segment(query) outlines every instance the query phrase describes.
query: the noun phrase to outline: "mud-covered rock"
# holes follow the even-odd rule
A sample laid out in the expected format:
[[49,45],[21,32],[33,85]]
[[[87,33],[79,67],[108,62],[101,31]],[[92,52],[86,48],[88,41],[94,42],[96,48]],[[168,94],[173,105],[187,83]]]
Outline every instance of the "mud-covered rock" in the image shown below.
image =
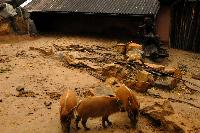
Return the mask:
[[0,71],[0,73],[5,73],[12,70],[11,69],[11,68],[6,67],[8,68],[2,68],[1,66]]
[[154,105],[150,106],[148,106],[144,108],[141,110],[141,114],[148,118],[153,124],[155,126],[163,128],[164,131],[167,131],[171,133],[183,133],[184,131],[178,123],[175,122],[177,121],[171,121],[167,119],[166,120],[166,115],[167,117],[174,114],[175,113],[173,108],[168,100],[166,100],[162,103],[155,103]]
[[45,106],[49,106],[53,103],[49,101],[45,101],[44,104]]
[[127,47],[127,51],[131,51],[136,49],[143,50],[142,45],[135,43],[129,43]]
[[117,45],[113,47],[115,51],[116,51],[122,54],[125,54],[126,50],[126,44],[120,43],[118,44]]
[[194,74],[193,72],[192,77],[193,79],[200,80],[200,73]]
[[117,73],[120,73],[123,68],[124,67],[119,66],[121,65],[113,64],[108,64],[104,66],[102,70],[102,75],[108,77],[116,77]]
[[48,101],[45,101],[44,104],[48,109],[51,109],[52,102]]
[[12,30],[10,23],[7,23],[3,22],[5,23],[0,23],[0,35],[4,35],[10,33]]
[[173,75],[177,70],[176,68],[172,67],[166,67],[163,71],[164,73]]
[[16,89],[17,92],[18,90],[18,94],[14,96],[19,97],[37,97],[35,96],[36,94],[32,91],[28,90],[24,90],[26,89],[22,86],[18,86]]
[[171,90],[175,88],[176,86],[177,88],[178,80],[176,78],[168,77],[164,78],[163,78],[160,80],[155,81],[155,87],[159,88],[160,89],[167,90]]
[[10,59],[10,58],[5,55],[3,56],[0,55],[0,63],[4,63],[12,61]]
[[83,97],[94,96],[95,96],[95,93],[91,90],[88,89],[88,90],[83,91],[82,95],[83,93]]
[[16,54],[16,57],[27,57],[26,52],[25,50],[20,50],[22,51],[18,51]]
[[142,49],[142,45],[135,43],[131,43],[129,44],[128,45],[126,51],[127,51],[126,56],[129,58],[126,60],[130,61],[133,61],[142,60],[142,56],[143,52]]
[[125,80],[129,74],[129,70],[125,69],[127,68],[122,68],[121,71],[116,73],[116,78],[120,81]]
[[60,99],[61,94],[60,94],[56,92],[46,92],[46,93],[51,99],[58,100]]
[[136,75],[136,80],[133,85],[134,86],[130,88],[133,89],[139,92],[145,92],[149,89],[154,85],[154,77],[148,72],[144,70],[140,71],[138,71]]
[[152,87],[152,84],[149,82],[140,81],[136,81],[135,83],[135,87],[131,89],[137,90],[135,91],[143,93],[145,92]]
[[33,47],[29,47],[30,50],[36,50],[43,54],[43,55],[48,56],[55,54],[54,53],[52,47],[43,47],[37,48]]
[[144,63],[145,66],[152,69],[153,70],[162,72],[163,70],[164,72],[165,67],[166,66],[154,64],[148,63]]
[[25,90],[23,86],[18,86],[16,89],[18,92],[23,91]]
[[137,49],[130,51],[128,51],[127,55],[128,59],[126,60],[130,61],[133,61],[142,60],[142,51]]
[[76,67],[79,67],[77,68],[81,67],[85,67],[86,65],[80,61],[76,59],[75,58],[73,55],[66,53],[61,53],[60,52],[59,57],[62,62],[64,62],[64,64],[69,65]]
[[136,75],[136,80],[142,82],[154,82],[154,79],[152,75],[148,72],[144,70],[140,71],[138,71]]
[[15,19],[16,19],[15,23],[16,21],[15,25],[17,32],[21,34],[25,34],[28,33],[28,26],[26,20],[22,17],[16,16]]

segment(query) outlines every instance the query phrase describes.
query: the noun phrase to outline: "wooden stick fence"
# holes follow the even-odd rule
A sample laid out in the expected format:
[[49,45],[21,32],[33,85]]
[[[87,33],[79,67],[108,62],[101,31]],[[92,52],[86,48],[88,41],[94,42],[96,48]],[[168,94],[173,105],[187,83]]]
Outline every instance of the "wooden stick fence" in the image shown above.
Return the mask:
[[170,46],[173,48],[175,48],[187,50],[200,53],[200,0],[178,0],[172,5],[171,16],[171,27],[170,42]]

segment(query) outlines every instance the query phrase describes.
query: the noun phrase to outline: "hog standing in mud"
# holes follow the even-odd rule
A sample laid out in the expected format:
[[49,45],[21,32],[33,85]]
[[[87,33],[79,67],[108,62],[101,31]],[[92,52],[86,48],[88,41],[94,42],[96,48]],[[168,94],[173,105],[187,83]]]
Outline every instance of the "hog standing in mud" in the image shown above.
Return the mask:
[[105,123],[106,121],[108,125],[112,125],[112,123],[108,120],[108,116],[112,114],[120,111],[122,103],[121,102],[119,99],[113,96],[95,96],[84,99],[80,102],[77,108],[77,111],[78,115],[76,119],[76,125],[77,129],[81,129],[78,126],[79,121],[82,119],[82,124],[86,131],[90,129],[86,126],[87,119],[90,117],[98,117],[102,116],[102,124],[105,129],[106,127]]
[[77,104],[77,99],[76,94],[75,92],[70,90],[66,90],[62,96],[61,95],[60,104],[60,118],[63,132],[67,132],[66,131],[69,133],[70,131],[70,129],[71,119],[74,118],[74,110]]
[[128,112],[128,116],[131,121],[131,122],[134,128],[135,126],[136,128],[138,114],[139,112],[140,105],[133,93],[132,90],[131,90],[124,85],[119,85],[116,89],[115,91],[116,97],[120,99],[122,101],[124,109]]

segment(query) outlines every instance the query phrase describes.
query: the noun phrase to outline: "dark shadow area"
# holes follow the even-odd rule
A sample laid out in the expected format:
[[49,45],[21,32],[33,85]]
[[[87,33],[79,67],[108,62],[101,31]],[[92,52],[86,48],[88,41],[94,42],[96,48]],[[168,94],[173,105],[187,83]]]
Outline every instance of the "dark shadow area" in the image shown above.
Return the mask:
[[37,29],[40,34],[62,34],[79,35],[94,36],[105,37],[122,39],[129,40],[138,40],[138,26],[143,24],[143,17],[141,16],[123,16],[118,15],[118,16],[102,14],[90,14],[72,13],[68,13],[48,12],[35,12],[31,14],[31,17],[34,21],[36,25]]

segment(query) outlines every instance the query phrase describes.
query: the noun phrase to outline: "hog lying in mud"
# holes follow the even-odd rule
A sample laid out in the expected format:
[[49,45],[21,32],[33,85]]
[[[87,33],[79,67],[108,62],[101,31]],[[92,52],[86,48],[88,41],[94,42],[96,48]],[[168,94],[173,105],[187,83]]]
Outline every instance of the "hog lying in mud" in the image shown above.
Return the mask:
[[71,119],[74,118],[74,111],[77,104],[77,99],[76,94],[75,92],[70,90],[66,90],[62,96],[61,95],[60,104],[60,118],[63,132],[70,132],[70,129]]
[[119,87],[118,85],[115,91],[116,97],[120,99],[122,102],[124,109],[128,112],[128,116],[131,121],[133,127],[136,127],[138,116],[140,105],[133,93],[132,90],[131,90],[124,85],[123,84],[121,85],[120,83]]
[[82,118],[82,124],[86,131],[90,129],[86,126],[86,123],[89,117],[102,117],[102,124],[105,129],[106,127],[105,123],[106,121],[109,126],[113,124],[108,120],[109,115],[120,111],[122,103],[121,102],[119,99],[113,96],[92,96],[94,97],[90,97],[86,98],[79,103],[76,110],[78,115],[76,119],[76,125],[77,129],[81,129],[80,128],[78,125],[79,122]]

